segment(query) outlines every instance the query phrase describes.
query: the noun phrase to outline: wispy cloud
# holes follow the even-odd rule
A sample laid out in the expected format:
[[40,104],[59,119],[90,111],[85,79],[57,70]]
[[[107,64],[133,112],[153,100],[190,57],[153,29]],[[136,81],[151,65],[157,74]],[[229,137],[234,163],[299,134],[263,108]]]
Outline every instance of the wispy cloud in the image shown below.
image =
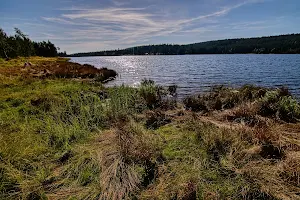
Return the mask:
[[165,14],[167,13],[159,11],[153,7],[120,7],[128,4],[126,2],[117,0],[112,0],[113,7],[98,8],[74,7],[59,9],[63,13],[59,16],[51,17],[43,17],[42,19],[48,22],[68,26],[68,31],[64,32],[63,36],[58,38],[51,35],[50,38],[54,38],[57,40],[63,40],[64,37],[66,41],[74,40],[72,41],[77,41],[76,45],[86,46],[88,44],[94,46],[95,44],[99,45],[99,49],[105,47],[131,45],[139,44],[143,41],[147,41],[151,38],[161,36],[191,34],[199,34],[208,32],[217,28],[218,26],[218,19],[226,15],[235,9],[239,8],[247,4],[260,2],[263,0],[248,0],[228,6],[217,9],[209,13],[191,17],[175,16],[171,13]]
[[123,6],[129,4],[128,1],[112,0],[110,1],[116,6]]

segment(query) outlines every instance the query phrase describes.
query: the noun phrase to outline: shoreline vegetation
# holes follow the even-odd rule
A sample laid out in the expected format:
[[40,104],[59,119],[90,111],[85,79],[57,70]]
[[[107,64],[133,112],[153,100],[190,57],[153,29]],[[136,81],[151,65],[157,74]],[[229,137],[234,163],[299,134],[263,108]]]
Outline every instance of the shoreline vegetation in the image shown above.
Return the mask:
[[287,88],[277,88],[273,89],[247,85],[240,88],[213,87],[210,92],[189,97],[180,102],[176,97],[176,86],[160,87],[150,80],[144,80],[137,89],[126,86],[106,87],[102,84],[103,75],[98,82],[96,78],[106,70],[109,77],[113,72],[106,69],[98,70],[89,65],[81,65],[59,58],[30,57],[5,60],[0,61],[0,199],[161,199],[300,199],[300,104],[290,94]]
[[74,62],[69,62],[69,58],[62,58],[58,57],[54,58],[31,57],[29,58],[24,58],[10,59],[6,61],[0,58],[0,65],[4,65],[0,69],[0,74],[7,76],[19,76],[26,79],[35,78],[39,78],[43,79],[48,78],[55,78],[76,79],[80,80],[89,79],[100,82],[106,82],[111,80],[115,78],[118,74],[113,70],[105,68],[101,68],[99,69],[91,65],[87,64],[82,65]]
[[300,54],[300,34],[289,34],[287,35],[282,35],[265,37],[247,38],[229,39],[212,41],[189,44],[184,45],[170,44],[149,45],[132,47],[130,48],[114,50],[93,52],[79,53],[69,54],[68,57],[75,57],[98,56],[111,56],[134,55],[182,55],[205,54]]

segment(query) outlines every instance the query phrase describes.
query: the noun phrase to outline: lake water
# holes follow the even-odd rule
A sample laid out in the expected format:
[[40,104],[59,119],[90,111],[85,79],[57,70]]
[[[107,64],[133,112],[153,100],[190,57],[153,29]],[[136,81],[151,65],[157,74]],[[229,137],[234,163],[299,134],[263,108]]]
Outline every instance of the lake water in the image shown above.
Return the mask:
[[105,57],[86,57],[72,58],[71,61],[83,64],[90,64],[100,68],[105,67],[116,70],[120,76],[117,79],[106,84],[109,86],[124,84],[137,87],[142,79],[151,79],[161,85],[171,85],[176,84],[178,87],[178,93],[180,97],[200,92],[207,91],[211,86],[223,84],[234,87],[246,84],[253,84],[262,86],[273,87],[287,86],[294,95],[300,98],[300,55],[261,55],[249,54],[245,55],[189,55],[167,56],[127,56]]

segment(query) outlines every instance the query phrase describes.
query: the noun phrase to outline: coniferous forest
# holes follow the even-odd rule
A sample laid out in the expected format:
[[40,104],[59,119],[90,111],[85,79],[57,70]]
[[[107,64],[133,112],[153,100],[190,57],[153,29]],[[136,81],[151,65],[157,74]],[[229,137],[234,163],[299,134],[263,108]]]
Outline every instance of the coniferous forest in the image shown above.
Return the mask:
[[80,53],[69,55],[72,56],[106,56],[129,55],[173,55],[196,54],[251,54],[249,53],[258,54],[296,54],[300,53],[300,34],[290,34],[288,35],[284,35],[274,36],[255,38],[249,38],[231,39],[212,41],[191,44],[183,45],[168,44],[152,45],[133,47],[125,49],[119,50],[104,51],[94,52]]
[[[190,44],[185,45],[169,44],[150,45],[140,46],[123,49],[104,51],[80,53],[71,54],[70,56],[78,57],[87,56],[108,56],[131,55],[174,55],[197,54],[276,54],[296,54],[300,53],[300,34],[291,34],[287,35],[283,35],[255,38],[249,38],[231,39],[212,41]],[[66,52],[58,52],[59,48],[49,41],[45,41],[37,42],[33,41],[19,29],[15,27],[15,35],[9,36],[0,27],[0,58],[14,58],[19,56],[23,56],[27,57],[32,56],[53,57],[58,56],[68,56]]]
[[3,58],[15,58],[19,56],[29,57],[30,56],[54,57],[57,56],[66,56],[66,52],[60,53],[58,52],[59,48],[57,48],[54,44],[49,41],[35,42],[29,39],[29,37],[23,33],[20,29],[16,28],[15,29],[15,35],[10,36],[8,35],[0,28],[0,57]]

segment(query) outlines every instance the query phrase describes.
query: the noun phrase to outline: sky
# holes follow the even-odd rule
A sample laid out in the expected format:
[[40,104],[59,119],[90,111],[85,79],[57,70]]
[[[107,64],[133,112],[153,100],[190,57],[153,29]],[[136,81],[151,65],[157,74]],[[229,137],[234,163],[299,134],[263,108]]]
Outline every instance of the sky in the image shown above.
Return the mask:
[[186,44],[221,39],[254,37],[295,33],[300,33],[300,0],[294,0],[25,0],[0,0],[0,26],[7,34],[14,34],[14,27],[18,27],[34,41],[50,40],[63,51],[67,51],[67,53],[88,52],[94,51],[119,49],[135,46],[153,44]]

